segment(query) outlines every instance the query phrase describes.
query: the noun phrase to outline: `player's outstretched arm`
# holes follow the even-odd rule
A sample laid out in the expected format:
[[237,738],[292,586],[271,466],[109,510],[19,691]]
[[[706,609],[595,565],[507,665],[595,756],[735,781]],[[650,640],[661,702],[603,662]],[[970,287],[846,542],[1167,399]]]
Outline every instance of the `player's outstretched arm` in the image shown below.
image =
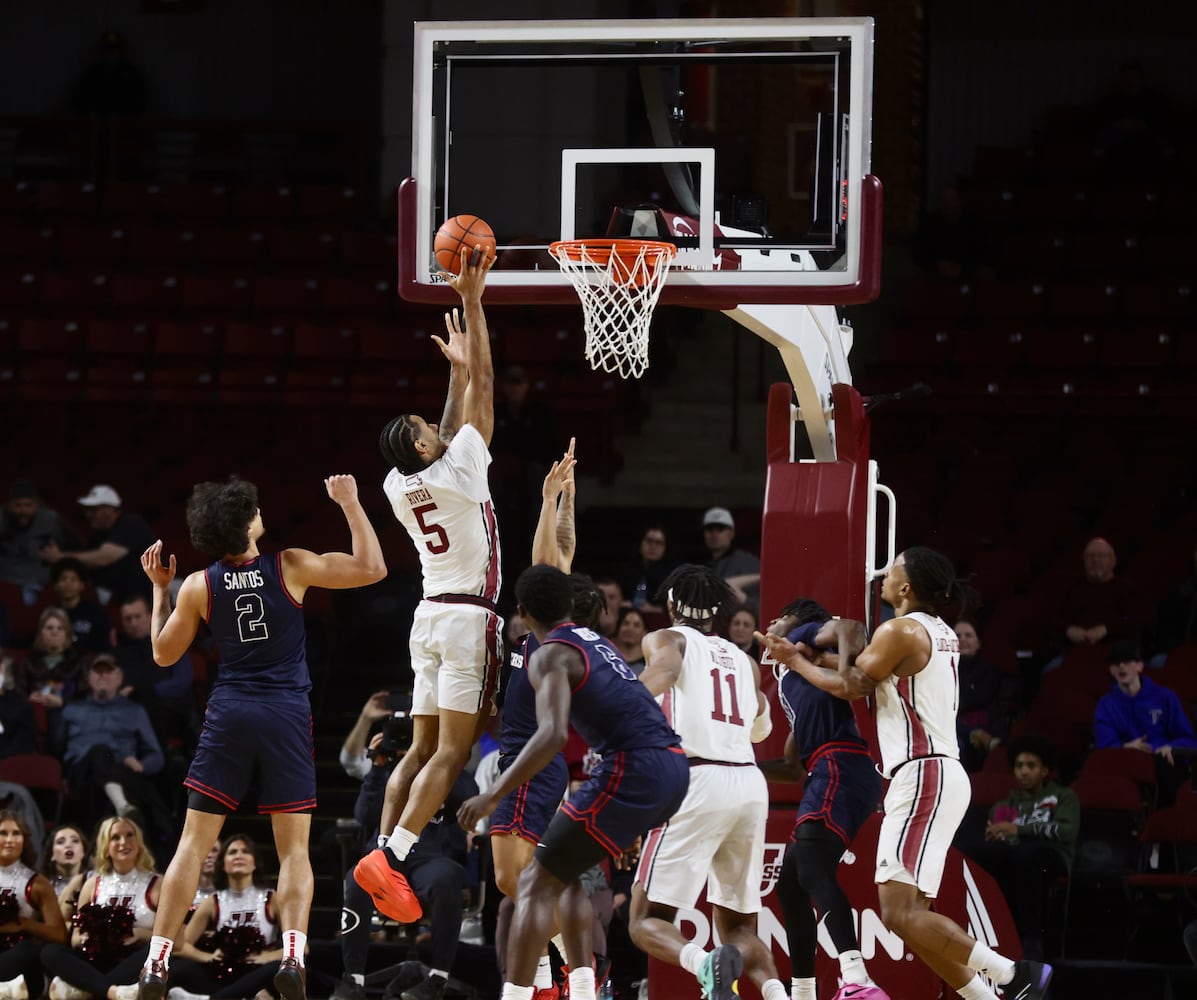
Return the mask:
[[639,679],[655,697],[661,695],[676,683],[681,673],[686,645],[685,637],[680,633],[671,629],[663,629],[647,634],[642,642],[642,650],[647,664]]
[[[769,655],[790,670],[800,674],[814,686],[835,696],[848,700],[853,700],[870,695],[883,677],[874,676],[854,664],[853,660],[857,658],[850,655],[837,657],[837,666],[824,665],[822,655],[818,664],[809,658],[813,651],[804,644],[794,644],[784,637],[757,631],[754,635]],[[877,636],[882,636],[879,628]]]
[[461,296],[463,305],[468,368],[468,377],[463,404],[463,421],[472,424],[489,446],[493,434],[494,416],[494,372],[488,328],[481,302],[487,274],[495,258],[462,246],[460,275],[450,277],[449,281]]
[[561,459],[554,462],[544,480],[542,488],[542,505],[532,544],[532,563],[552,565],[566,573],[570,573],[575,547],[575,537],[573,492],[573,480],[575,439],[571,437],[569,447]]
[[451,365],[446,400],[438,426],[438,436],[447,445],[457,433],[464,421],[464,403],[466,390],[469,380],[469,363],[465,329],[460,312],[455,308],[444,315],[447,339],[433,335],[433,339]]
[[153,656],[156,664],[165,667],[172,666],[186,653],[193,641],[207,606],[207,586],[202,572],[191,573],[180,588],[175,609],[171,608],[170,584],[176,575],[177,564],[173,553],[165,563],[162,557],[163,542],[157,539],[141,556],[141,566],[152,584],[153,592],[150,633]]
[[571,701],[570,658],[581,659],[578,653],[560,643],[548,643],[537,650],[528,665],[529,679],[536,691],[536,712],[538,728],[505,772],[484,792],[467,800],[458,809],[458,822],[466,831],[472,831],[480,820],[490,815],[505,796],[543,770],[567,741],[569,730],[569,713]]
[[315,586],[331,589],[350,589],[368,585],[385,578],[387,571],[378,538],[360,502],[355,478],[351,475],[333,475],[324,480],[329,497],[341,507],[351,533],[351,553],[335,552],[319,554],[303,549],[286,549],[283,554],[284,572],[288,588],[300,599],[306,587]]

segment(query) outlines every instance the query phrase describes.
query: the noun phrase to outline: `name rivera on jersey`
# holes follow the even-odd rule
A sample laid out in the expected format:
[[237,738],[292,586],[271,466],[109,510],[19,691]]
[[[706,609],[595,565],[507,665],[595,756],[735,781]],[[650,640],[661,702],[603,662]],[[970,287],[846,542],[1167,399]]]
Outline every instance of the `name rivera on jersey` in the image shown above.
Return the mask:
[[237,590],[251,588],[260,588],[264,586],[264,579],[259,569],[224,572],[223,577],[226,590]]

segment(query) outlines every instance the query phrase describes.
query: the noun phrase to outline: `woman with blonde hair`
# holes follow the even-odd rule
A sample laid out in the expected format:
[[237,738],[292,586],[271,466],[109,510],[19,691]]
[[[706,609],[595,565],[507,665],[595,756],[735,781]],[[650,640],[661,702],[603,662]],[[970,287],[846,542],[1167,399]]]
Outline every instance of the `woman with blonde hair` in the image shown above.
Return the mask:
[[155,860],[145,844],[141,829],[130,818],[114,816],[104,819],[99,825],[92,865],[93,873],[84,882],[79,898],[79,907],[70,946],[50,945],[43,952],[43,966],[52,979],[49,990],[50,1000],[84,1000],[88,997],[111,1000],[135,1000],[137,975],[146,957],[160,891],[161,877],[155,870]]
[[49,881],[34,869],[37,850],[24,820],[10,809],[0,812],[0,996],[6,1000],[24,1000],[41,995],[44,983],[41,953],[47,942],[61,944],[67,940],[67,929]]

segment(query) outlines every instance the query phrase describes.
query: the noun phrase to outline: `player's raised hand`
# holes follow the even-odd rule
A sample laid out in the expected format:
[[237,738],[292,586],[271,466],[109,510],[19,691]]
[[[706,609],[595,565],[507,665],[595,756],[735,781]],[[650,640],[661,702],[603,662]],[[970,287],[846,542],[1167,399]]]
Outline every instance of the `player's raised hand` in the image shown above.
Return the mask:
[[328,495],[331,499],[343,507],[357,501],[358,493],[356,481],[353,475],[345,474],[338,474],[327,477],[324,481]]
[[447,312],[444,316],[448,339],[446,340],[434,334],[432,338],[451,365],[468,367],[468,357],[466,339],[466,335],[458,309],[454,308],[451,312]]
[[167,587],[174,578],[176,573],[176,559],[173,554],[169,556],[168,562],[164,563],[162,557],[163,542],[159,539],[144,551],[140,559],[143,570],[155,587]]
[[576,462],[574,455],[575,439],[571,437],[569,447],[560,459],[554,462],[544,480],[542,490],[542,496],[547,499],[555,499],[565,490],[572,492],[574,484],[573,472]]
[[470,247],[463,243],[460,252],[461,256],[460,273],[455,275],[446,271],[439,272],[448,284],[452,286],[464,300],[470,298],[480,298],[484,290],[486,275],[498,256],[488,256],[486,248],[479,244],[474,247]]

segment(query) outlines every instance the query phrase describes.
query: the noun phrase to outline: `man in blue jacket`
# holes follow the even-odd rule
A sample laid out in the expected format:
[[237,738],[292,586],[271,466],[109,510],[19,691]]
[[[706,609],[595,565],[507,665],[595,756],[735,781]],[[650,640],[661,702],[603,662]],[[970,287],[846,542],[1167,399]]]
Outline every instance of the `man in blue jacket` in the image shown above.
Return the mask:
[[1180,783],[1189,774],[1189,760],[1193,753],[1179,754],[1175,750],[1197,751],[1197,739],[1192,722],[1176,693],[1143,675],[1144,662],[1138,646],[1131,642],[1119,642],[1112,645],[1109,656],[1110,672],[1113,679],[1111,690],[1099,701],[1095,716],[1095,735],[1097,748],[1127,747],[1155,754],[1159,782],[1158,803],[1165,806],[1171,802]]

